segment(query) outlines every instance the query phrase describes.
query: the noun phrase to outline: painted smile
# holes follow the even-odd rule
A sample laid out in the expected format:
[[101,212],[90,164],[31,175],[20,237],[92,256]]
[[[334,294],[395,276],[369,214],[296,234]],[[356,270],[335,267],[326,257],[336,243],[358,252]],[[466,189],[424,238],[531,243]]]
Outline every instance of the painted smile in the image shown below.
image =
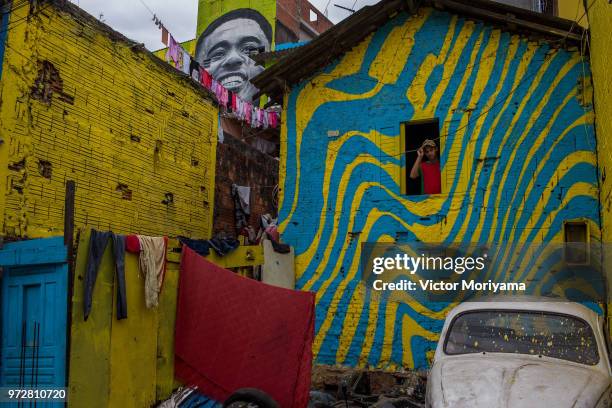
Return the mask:
[[223,86],[229,90],[235,89],[241,87],[244,83],[246,81],[246,77],[240,76],[242,75],[231,74],[221,79],[220,81]]

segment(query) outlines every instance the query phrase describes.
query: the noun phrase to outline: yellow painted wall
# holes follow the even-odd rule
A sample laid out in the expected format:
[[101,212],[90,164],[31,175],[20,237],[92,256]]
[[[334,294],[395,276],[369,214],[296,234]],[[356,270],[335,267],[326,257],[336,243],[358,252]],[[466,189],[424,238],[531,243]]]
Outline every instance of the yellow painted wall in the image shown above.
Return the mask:
[[[612,255],[609,247],[612,240],[612,107],[612,5],[606,0],[590,0],[594,3],[589,10],[588,15],[590,27],[590,35],[589,39],[591,67],[594,89],[595,129],[596,130],[600,189],[602,236],[604,244],[606,271],[612,271]],[[612,272],[608,273],[609,294],[612,289]],[[612,324],[612,320],[608,314],[608,321]]]
[[[557,13],[559,17],[574,21],[575,21],[581,26],[587,28],[589,27],[588,20],[585,11],[583,0],[557,0]],[[589,0],[589,5],[592,0]]]
[[[12,13],[0,87],[0,135],[4,142],[0,144],[0,236],[27,238],[61,235],[63,231],[65,181],[76,181],[75,224],[81,231],[76,261],[72,313],[69,385],[70,407],[143,407],[167,397],[176,386],[173,369],[174,329],[179,263],[179,254],[168,253],[167,272],[159,307],[150,311],[145,308],[143,278],[139,275],[136,255],[126,254],[126,278],[128,297],[128,319],[116,321],[116,287],[111,242],[107,247],[96,284],[92,312],[87,322],[83,321],[83,286],[90,228],[125,233],[209,238],[212,230],[218,109],[204,90],[150,53],[124,38],[66,1],[43,2],[28,18],[28,7],[18,7]],[[227,265],[246,263],[247,249],[242,249],[230,258],[222,260]],[[166,193],[173,193],[173,203],[164,204]],[[263,256],[254,251],[249,262],[255,262]]]
[[[135,44],[130,42],[67,2],[57,1],[53,3],[44,2],[24,25],[28,7],[14,9],[6,50],[1,88],[0,129],[4,143],[0,145],[0,210],[0,231],[4,236],[39,237],[61,234],[63,226],[64,187],[67,179],[76,181],[76,225],[118,232],[176,236],[183,235],[197,238],[210,236],[214,186],[218,110],[206,92],[198,85]],[[166,193],[173,193],[173,204],[164,204]],[[45,177],[41,170],[45,165],[52,169]],[[49,84],[49,75],[55,75],[53,89]],[[37,97],[37,93],[51,93],[48,98]]]
[[[84,277],[89,246],[90,229],[83,229],[80,235],[75,273],[71,333],[69,392],[70,407],[145,407],[167,397],[179,384],[174,381],[174,328],[179,270],[179,254],[169,251],[166,273],[158,308],[146,309],[144,299],[144,277],[138,273],[138,256],[126,252],[125,272],[127,293],[128,319],[116,320],[116,277],[113,259],[112,244],[110,240],[103,257],[95,285],[91,312],[87,321],[83,321],[83,309]],[[176,241],[172,240],[169,247],[176,246]]]

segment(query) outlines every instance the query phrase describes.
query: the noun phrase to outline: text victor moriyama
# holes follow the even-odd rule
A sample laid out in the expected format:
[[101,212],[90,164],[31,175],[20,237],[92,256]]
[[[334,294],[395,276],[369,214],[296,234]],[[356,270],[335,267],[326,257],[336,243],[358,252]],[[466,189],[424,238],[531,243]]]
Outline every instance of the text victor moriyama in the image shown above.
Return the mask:
[[510,291],[525,291],[526,287],[525,283],[509,282],[493,282],[491,279],[485,282],[481,282],[474,280],[463,280],[455,282],[427,280],[421,279],[417,282],[405,279],[394,282],[385,282],[382,280],[375,280],[372,285],[375,290],[380,291],[384,291],[388,290],[395,291],[415,291],[420,290],[433,292],[466,290],[464,291],[480,291],[494,293]]

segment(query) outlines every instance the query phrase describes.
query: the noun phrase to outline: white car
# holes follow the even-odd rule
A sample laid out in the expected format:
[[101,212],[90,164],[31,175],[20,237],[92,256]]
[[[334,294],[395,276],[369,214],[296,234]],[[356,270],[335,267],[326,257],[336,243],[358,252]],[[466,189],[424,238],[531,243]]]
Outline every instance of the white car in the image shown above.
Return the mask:
[[452,310],[446,319],[428,377],[426,397],[426,408],[516,408],[549,407],[596,408],[612,407],[612,376],[602,316],[581,304],[541,298],[517,297],[492,297],[482,301],[462,303]]

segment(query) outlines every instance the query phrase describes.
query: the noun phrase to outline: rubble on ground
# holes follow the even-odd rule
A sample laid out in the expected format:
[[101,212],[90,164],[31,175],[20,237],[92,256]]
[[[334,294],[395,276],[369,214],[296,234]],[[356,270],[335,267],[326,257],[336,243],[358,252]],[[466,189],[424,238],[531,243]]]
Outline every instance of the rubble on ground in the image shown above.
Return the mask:
[[424,408],[425,386],[425,374],[413,371],[395,372],[317,365],[313,369],[309,408],[345,407],[343,408],[364,407],[389,408]]

